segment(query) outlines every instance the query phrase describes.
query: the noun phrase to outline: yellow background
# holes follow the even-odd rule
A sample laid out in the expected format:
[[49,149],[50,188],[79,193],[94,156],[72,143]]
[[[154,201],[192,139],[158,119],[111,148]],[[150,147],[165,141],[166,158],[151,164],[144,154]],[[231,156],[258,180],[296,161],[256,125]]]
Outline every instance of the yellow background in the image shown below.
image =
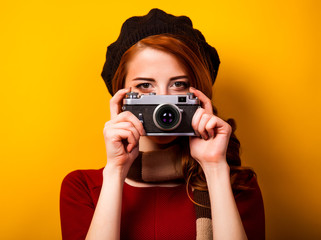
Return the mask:
[[105,57],[106,47],[117,38],[123,21],[133,15],[145,15],[151,7],[158,7],[176,15],[187,15],[193,20],[194,26],[203,32],[209,42],[217,48],[222,61],[214,92],[214,101],[223,118],[234,117],[238,125],[237,134],[242,144],[242,155],[243,163],[255,169],[264,196],[266,215],[267,239],[320,239],[321,231],[320,123],[321,119],[320,104],[320,54],[320,0],[266,1],[160,1],[159,5],[148,1],[104,1],[100,0],[86,1],[61,1],[20,0],[16,1],[2,1],[0,13],[1,25],[1,84],[0,91],[1,131],[0,158],[1,208],[0,239],[60,239],[59,206],[59,194],[61,181],[66,174],[74,169],[97,168],[104,166],[106,158],[102,131],[105,122],[109,117],[108,105],[110,97],[100,75]]

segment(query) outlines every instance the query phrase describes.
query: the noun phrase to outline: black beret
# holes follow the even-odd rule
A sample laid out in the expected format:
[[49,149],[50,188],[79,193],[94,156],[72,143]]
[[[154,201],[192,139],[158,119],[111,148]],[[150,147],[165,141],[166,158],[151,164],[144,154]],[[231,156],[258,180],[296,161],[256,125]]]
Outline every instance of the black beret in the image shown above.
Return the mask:
[[174,16],[159,9],[152,9],[146,16],[137,16],[127,19],[123,24],[118,39],[107,48],[106,60],[101,75],[111,95],[113,95],[112,86],[112,81],[120,62],[122,56],[128,49],[139,41],[149,36],[163,34],[170,34],[183,37],[181,39],[187,39],[197,45],[199,51],[209,68],[213,85],[217,75],[218,67],[219,69],[220,60],[216,50],[206,42],[205,38],[199,30],[193,28],[192,20],[185,16]]

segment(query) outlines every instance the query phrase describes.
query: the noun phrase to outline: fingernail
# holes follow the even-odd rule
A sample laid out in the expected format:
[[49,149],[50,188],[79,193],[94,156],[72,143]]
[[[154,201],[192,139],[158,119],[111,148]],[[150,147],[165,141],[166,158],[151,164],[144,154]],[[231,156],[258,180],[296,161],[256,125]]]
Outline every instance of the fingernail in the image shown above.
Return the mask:
[[204,140],[208,140],[209,136],[206,134],[204,134],[203,138]]
[[211,131],[211,138],[214,138],[215,136],[215,132],[213,131],[215,130]]
[[127,152],[130,153],[132,152],[133,148],[129,146],[128,148],[127,146]]

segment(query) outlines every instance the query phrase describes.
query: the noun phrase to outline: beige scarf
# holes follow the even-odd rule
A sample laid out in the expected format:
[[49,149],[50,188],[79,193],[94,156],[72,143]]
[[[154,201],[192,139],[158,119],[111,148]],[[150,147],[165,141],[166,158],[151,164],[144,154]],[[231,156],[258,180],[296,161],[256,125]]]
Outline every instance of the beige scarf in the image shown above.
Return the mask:
[[[148,152],[140,152],[139,156],[134,162],[129,171],[127,178],[140,182],[148,183],[167,182],[167,181],[184,182],[183,174],[181,165],[182,151],[179,145],[177,144],[166,149]],[[206,240],[213,239],[211,213],[209,208],[202,207],[195,204],[196,216],[196,240]],[[193,190],[194,200],[201,205],[210,206],[209,195],[207,191],[200,191],[195,189]]]

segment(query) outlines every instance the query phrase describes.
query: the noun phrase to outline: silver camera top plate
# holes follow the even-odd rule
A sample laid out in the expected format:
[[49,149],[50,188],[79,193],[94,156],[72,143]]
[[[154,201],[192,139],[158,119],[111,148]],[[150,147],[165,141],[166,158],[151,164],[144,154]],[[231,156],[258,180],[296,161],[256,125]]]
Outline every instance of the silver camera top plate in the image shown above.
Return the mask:
[[123,104],[130,105],[153,105],[163,103],[179,105],[181,104],[198,105],[200,104],[200,100],[191,93],[187,93],[186,95],[164,95],[146,94],[138,95],[138,93],[136,92],[131,92],[126,94],[126,98],[123,99]]

